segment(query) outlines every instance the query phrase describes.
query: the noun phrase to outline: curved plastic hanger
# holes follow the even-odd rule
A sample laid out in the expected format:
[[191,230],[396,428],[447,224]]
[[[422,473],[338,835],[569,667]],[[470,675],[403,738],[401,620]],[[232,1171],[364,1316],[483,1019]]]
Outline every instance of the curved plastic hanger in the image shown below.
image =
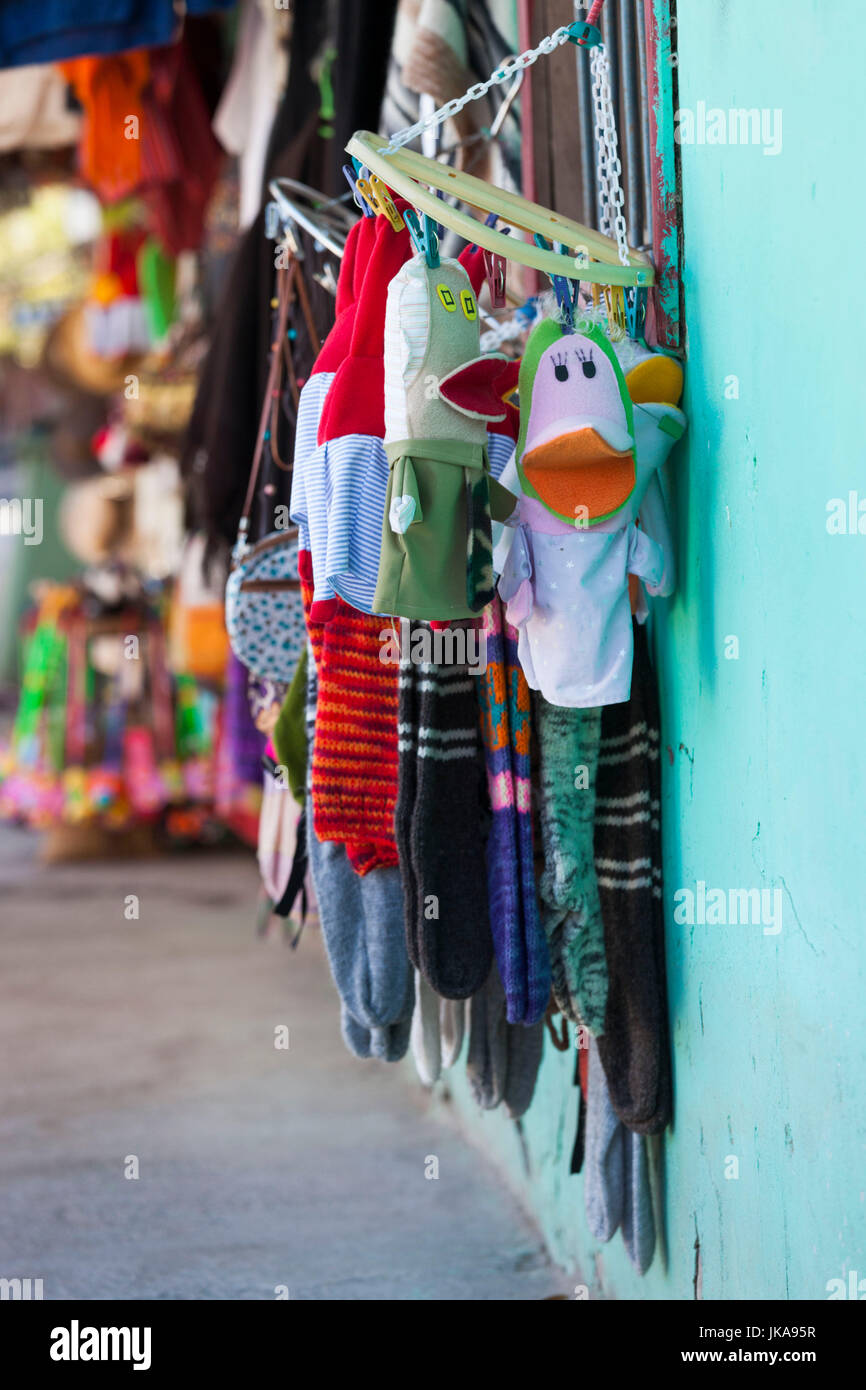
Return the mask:
[[338,257],[343,255],[345,239],[354,219],[348,209],[338,202],[328,203],[322,194],[302,183],[286,178],[276,178],[269,183],[268,190],[282,217],[302,228],[317,242]]
[[[630,265],[621,266],[615,240],[527,200],[523,196],[490,184],[470,174],[458,171],[404,147],[384,155],[387,138],[367,131],[357,131],[347,145],[346,151],[419,209],[453,230],[467,241],[482,246],[486,250],[554,276],[605,285],[650,287],[654,282],[654,269],[644,252],[629,249]],[[494,226],[485,224],[435,195],[431,188],[456,197],[463,203],[497,215],[506,224],[568,247],[572,254],[563,254],[511,236]]]

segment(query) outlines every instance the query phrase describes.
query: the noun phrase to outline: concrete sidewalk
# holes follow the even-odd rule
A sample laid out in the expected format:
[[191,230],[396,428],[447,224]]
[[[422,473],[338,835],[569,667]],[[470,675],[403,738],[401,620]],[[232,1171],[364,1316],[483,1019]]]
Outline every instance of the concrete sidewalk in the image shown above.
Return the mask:
[[[317,931],[306,931],[297,951],[254,937],[253,921],[257,876],[252,857],[213,855],[47,868],[36,865],[31,837],[0,827],[0,1050],[2,1061],[0,1128],[0,1277],[43,1279],[45,1299],[273,1299],[279,1285],[302,1300],[536,1300],[566,1289],[566,1280],[549,1263],[538,1235],[483,1157],[429,1111],[425,1095],[403,1068],[354,1060],[340,1041],[337,1001]],[[124,920],[124,899],[131,893],[140,897],[140,920]],[[439,1181],[424,1179],[426,1156],[439,1157]],[[290,1029],[289,1051],[273,1046],[278,1024]],[[124,1177],[134,1155],[140,1177]]]

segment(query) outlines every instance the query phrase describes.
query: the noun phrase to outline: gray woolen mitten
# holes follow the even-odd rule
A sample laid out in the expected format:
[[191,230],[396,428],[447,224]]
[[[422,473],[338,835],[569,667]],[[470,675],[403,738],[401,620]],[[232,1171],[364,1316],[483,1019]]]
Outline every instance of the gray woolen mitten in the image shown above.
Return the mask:
[[346,1046],[356,1056],[363,1059],[372,1058],[392,1062],[400,1061],[407,1051],[411,1020],[407,1019],[384,1028],[367,1029],[350,1014],[345,1004],[341,1000],[341,1033]]
[[469,1003],[470,1029],[467,1072],[476,1102],[484,1109],[493,1109],[504,1101],[510,1117],[517,1120],[527,1109],[532,1098],[543,1049],[544,1020],[529,1026],[507,1023],[507,999],[495,961],[484,987]]
[[593,1237],[605,1243],[611,1239],[621,1223],[624,1203],[625,1131],[611,1104],[606,1080],[595,1040],[590,1037],[584,1168],[584,1196],[588,1224]]
[[[402,892],[397,869],[377,869],[362,877],[354,872],[343,845],[330,841],[319,841],[312,828],[311,808],[308,803],[307,830],[309,861],[318,903],[321,925],[330,967],[338,992],[350,1015],[368,1032],[389,1028],[394,1024],[411,1021],[414,986],[406,954],[402,918]],[[362,1050],[355,1055],[385,1055],[393,1048],[380,1042],[372,1053]],[[357,1032],[351,1033],[359,1046],[364,1047]],[[357,1050],[344,1031],[344,1037],[353,1051]]]
[[476,1103],[483,1109],[492,1109],[499,1105],[504,1097],[507,1078],[508,1050],[505,995],[497,967],[494,962],[483,988],[474,995],[469,1004],[469,1043],[467,1061],[467,1074]]
[[649,1171],[646,1136],[629,1130],[625,1129],[624,1144],[624,1201],[622,1221],[622,1234],[628,1256],[637,1273],[643,1275],[651,1265],[655,1248],[655,1229]]
[[440,1020],[441,1052],[441,1064],[444,1071],[450,1068],[457,1062],[464,1042],[466,1005],[466,1001],[440,1000],[439,1016]]
[[440,1028],[440,998],[419,971],[415,971],[415,1002],[411,1030],[411,1047],[417,1073],[423,1085],[432,1086],[440,1075],[442,1059]]
[[504,1098],[508,1115],[513,1119],[519,1119],[528,1109],[532,1099],[543,1052],[545,1024],[543,1019],[532,1025],[507,1024],[508,1042],[507,1074]]

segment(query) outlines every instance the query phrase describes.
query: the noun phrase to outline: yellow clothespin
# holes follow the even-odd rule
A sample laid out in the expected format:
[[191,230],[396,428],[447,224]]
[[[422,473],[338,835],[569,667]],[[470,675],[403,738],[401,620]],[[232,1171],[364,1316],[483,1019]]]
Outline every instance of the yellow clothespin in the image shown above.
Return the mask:
[[383,180],[377,174],[372,174],[369,179],[359,175],[357,182],[358,190],[377,214],[384,215],[388,220],[394,231],[399,231],[404,225],[404,220],[397,209]]
[[608,330],[616,329],[619,337],[625,335],[627,328],[626,306],[624,290],[622,286],[605,286],[603,292],[608,321]]

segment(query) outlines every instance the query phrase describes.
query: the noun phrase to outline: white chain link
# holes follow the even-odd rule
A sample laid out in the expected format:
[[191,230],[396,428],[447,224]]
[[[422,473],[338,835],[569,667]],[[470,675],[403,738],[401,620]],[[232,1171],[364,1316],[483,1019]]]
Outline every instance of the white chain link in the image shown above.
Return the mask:
[[[611,88],[610,65],[603,43],[590,49],[590,57],[600,211],[599,231],[616,239],[620,263],[629,266],[630,261],[624,209],[624,194],[621,184],[622,167],[618,152],[618,140]],[[470,102],[480,99],[494,86],[505,84],[517,73],[533,65],[539,57],[552,53],[571,38],[569,26],[561,26],[550,35],[542,39],[537,46],[506,62],[485,81],[474,84],[460,97],[451,100],[425,118],[394,133],[380,153],[391,154],[452,118]]]
[[505,63],[485,81],[474,84],[461,97],[450,100],[426,118],[393,134],[387,146],[383,147],[379,152],[387,155],[395,152],[428,130],[435,128],[453,117],[468,103],[481,98],[494,86],[506,83],[519,72],[534,64],[538,57],[552,53],[571,38],[568,26],[560,26],[554,33],[542,39],[536,48],[528,50]]
[[624,214],[624,195],[620,180],[622,168],[618,152],[618,141],[610,81],[610,66],[603,43],[591,49],[590,60],[596,146],[596,168],[599,192],[599,231],[608,236],[615,236],[621,265],[630,264],[626,224]]

